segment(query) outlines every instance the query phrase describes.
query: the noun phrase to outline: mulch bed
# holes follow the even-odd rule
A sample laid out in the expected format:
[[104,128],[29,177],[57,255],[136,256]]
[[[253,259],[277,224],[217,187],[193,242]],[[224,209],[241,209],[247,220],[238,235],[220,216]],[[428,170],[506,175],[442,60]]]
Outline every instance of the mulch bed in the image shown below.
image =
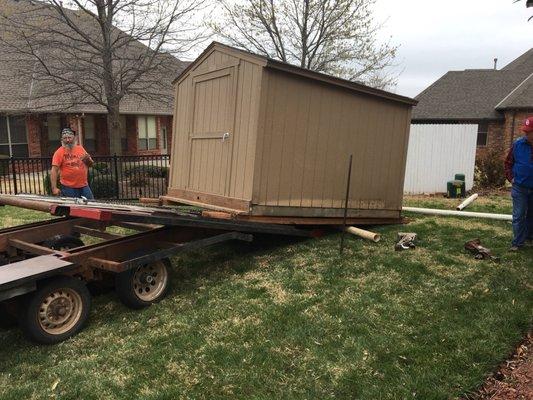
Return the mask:
[[464,398],[464,400],[533,400],[533,347],[532,332],[529,332],[525,339],[516,349],[511,359],[501,364],[497,372],[488,378],[480,389],[475,393]]

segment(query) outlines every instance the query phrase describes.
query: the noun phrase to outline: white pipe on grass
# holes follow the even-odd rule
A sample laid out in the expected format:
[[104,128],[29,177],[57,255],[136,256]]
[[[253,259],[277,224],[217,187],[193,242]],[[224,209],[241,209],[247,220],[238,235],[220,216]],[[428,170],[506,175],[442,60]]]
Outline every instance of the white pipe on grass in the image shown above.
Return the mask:
[[472,195],[463,201],[456,209],[459,211],[463,210],[465,208],[475,200],[478,198],[478,194],[477,193]]
[[431,209],[412,207],[403,207],[402,210],[405,211],[418,213],[432,215],[454,216],[465,217],[482,218],[508,221],[512,221],[512,215],[506,214],[494,214],[490,213],[470,212],[447,210],[435,209]]
[[356,227],[351,226],[345,228],[345,232],[347,232],[355,235],[375,242],[379,242],[381,238],[379,234],[364,230]]

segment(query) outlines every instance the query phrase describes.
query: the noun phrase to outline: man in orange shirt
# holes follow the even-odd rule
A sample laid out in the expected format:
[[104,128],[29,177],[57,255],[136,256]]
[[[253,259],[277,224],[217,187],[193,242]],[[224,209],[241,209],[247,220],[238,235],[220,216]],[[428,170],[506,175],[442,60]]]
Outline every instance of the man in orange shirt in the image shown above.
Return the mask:
[[[75,143],[75,132],[69,128],[64,128],[61,133],[61,138],[62,146],[56,150],[52,158],[51,179],[51,184],[52,194],[56,196],[61,195],[67,197],[72,197],[79,198],[83,196],[88,199],[94,199],[93,193],[88,185],[88,168],[93,164],[93,160],[83,147]],[[60,177],[61,191],[57,188],[57,183],[58,173]]]

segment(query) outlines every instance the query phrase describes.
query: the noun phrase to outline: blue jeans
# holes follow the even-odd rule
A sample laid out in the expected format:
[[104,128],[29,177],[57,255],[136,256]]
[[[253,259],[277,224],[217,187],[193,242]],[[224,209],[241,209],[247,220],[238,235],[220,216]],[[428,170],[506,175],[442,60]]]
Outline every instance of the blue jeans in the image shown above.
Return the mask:
[[533,239],[533,189],[524,187],[514,184],[511,193],[513,204],[513,218],[512,222],[513,230],[513,238],[512,245],[520,247],[524,245],[526,239]]
[[92,192],[89,186],[85,186],[81,188],[73,188],[62,186],[61,189],[61,196],[66,197],[79,198],[84,197],[88,199],[94,199],[93,193]]

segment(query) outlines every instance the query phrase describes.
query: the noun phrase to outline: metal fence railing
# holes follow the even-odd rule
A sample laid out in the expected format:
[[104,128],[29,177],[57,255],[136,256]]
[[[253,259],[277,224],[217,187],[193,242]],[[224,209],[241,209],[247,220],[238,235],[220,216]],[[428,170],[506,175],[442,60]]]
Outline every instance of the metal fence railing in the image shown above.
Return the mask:
[[[168,177],[170,161],[170,155],[130,156],[93,156],[94,164],[89,170],[89,184],[94,194],[96,199],[134,200],[144,196],[154,198],[166,194],[168,185]],[[43,195],[51,194],[49,173],[51,166],[51,157],[31,158],[20,158],[13,157],[0,159],[0,194],[19,194],[23,193]]]

